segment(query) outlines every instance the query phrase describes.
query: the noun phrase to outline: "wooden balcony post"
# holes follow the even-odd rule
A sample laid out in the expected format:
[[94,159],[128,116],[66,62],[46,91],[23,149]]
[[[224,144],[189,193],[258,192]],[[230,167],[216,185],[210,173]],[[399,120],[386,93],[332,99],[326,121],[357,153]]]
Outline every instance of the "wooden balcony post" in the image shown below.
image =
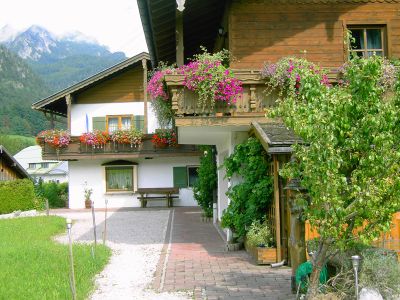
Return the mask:
[[282,259],[281,246],[281,242],[280,221],[280,208],[279,181],[278,175],[279,166],[279,162],[276,155],[273,155],[273,159],[274,191],[275,213],[276,240],[277,254],[277,260],[279,263]]
[[148,102],[147,83],[147,78],[148,74],[147,67],[147,59],[142,59],[143,75],[143,85],[144,93],[144,124],[143,131],[146,135],[148,132]]
[[67,129],[70,134],[71,132],[71,108],[72,98],[71,94],[67,94],[65,98],[66,99],[67,109]]
[[250,111],[255,111],[256,109],[256,100],[257,102],[256,95],[256,89],[255,85],[251,85],[250,88]]
[[184,42],[183,21],[183,12],[176,10],[176,62],[178,66],[182,66],[184,63]]

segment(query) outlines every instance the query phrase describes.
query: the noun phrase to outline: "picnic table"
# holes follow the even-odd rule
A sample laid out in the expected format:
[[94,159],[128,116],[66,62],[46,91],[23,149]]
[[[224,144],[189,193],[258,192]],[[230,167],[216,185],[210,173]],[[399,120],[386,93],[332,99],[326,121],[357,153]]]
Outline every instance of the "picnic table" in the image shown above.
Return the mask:
[[141,202],[141,207],[143,208],[147,206],[147,201],[152,200],[158,200],[162,199],[163,201],[165,198],[167,207],[172,207],[173,205],[173,199],[179,197],[179,188],[173,187],[160,187],[156,188],[138,188],[137,193],[140,194],[139,199]]

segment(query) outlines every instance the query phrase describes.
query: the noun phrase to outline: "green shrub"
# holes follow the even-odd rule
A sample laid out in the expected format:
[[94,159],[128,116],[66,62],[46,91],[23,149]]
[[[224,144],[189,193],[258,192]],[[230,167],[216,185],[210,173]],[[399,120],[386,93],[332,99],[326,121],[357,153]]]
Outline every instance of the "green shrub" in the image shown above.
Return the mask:
[[194,197],[198,203],[201,207],[206,217],[212,217],[213,213],[213,192],[217,187],[217,169],[216,164],[214,158],[214,154],[211,146],[201,146],[200,150],[204,152],[204,156],[200,157],[200,165],[198,169],[198,179],[193,188],[194,193]]
[[39,182],[36,186],[36,195],[45,198],[43,199],[48,199],[50,209],[51,208],[60,208],[65,207],[68,199],[68,183],[43,182]]
[[259,221],[254,221],[251,225],[249,230],[246,235],[247,239],[249,245],[255,247],[274,247],[275,245],[275,241],[274,234],[269,225],[267,221],[262,223]]
[[19,179],[19,180],[0,182],[0,214],[4,214],[19,210],[23,211],[35,209],[40,209],[44,206],[41,198],[35,197],[34,186],[31,180],[27,179]]

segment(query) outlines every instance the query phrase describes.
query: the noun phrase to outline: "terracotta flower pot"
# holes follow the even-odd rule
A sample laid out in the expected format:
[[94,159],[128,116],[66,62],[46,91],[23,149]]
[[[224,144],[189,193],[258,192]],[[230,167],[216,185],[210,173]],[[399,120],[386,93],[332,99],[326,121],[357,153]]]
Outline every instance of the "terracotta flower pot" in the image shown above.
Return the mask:
[[85,203],[85,207],[86,209],[90,209],[92,204],[91,200],[87,200],[86,198]]

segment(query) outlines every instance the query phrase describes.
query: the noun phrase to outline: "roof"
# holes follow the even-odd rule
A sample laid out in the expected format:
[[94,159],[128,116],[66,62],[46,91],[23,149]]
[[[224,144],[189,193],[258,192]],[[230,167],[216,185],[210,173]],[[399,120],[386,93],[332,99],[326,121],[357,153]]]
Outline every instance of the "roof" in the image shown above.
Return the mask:
[[32,109],[39,110],[45,112],[49,112],[54,113],[58,115],[65,116],[67,115],[67,107],[65,99],[66,96],[86,89],[113,76],[118,73],[130,68],[145,59],[149,61],[150,57],[148,53],[143,52],[126,60],[100,72],[82,81],[41,100],[36,102],[32,104]]
[[35,176],[56,175],[66,175],[67,173],[68,167],[68,163],[63,161],[64,162],[53,162],[49,163],[49,167],[42,167],[34,169],[27,169],[27,171],[31,176]]
[[33,163],[52,162],[59,162],[56,160],[43,160],[42,155],[42,148],[38,145],[34,145],[36,146],[30,146],[23,149],[21,151],[14,155],[14,157],[18,162],[24,169],[28,169],[29,163]]
[[295,135],[295,134],[292,130],[288,128],[282,123],[271,123],[261,124],[257,122],[252,122],[251,129],[256,137],[260,140],[266,151],[270,154],[288,154],[292,152],[292,148],[290,147],[294,144],[301,143],[304,141]]
[[4,159],[8,164],[10,166],[23,178],[30,178],[29,174],[25,171],[25,170],[15,159],[6,149],[4,146],[0,145],[0,158]]

